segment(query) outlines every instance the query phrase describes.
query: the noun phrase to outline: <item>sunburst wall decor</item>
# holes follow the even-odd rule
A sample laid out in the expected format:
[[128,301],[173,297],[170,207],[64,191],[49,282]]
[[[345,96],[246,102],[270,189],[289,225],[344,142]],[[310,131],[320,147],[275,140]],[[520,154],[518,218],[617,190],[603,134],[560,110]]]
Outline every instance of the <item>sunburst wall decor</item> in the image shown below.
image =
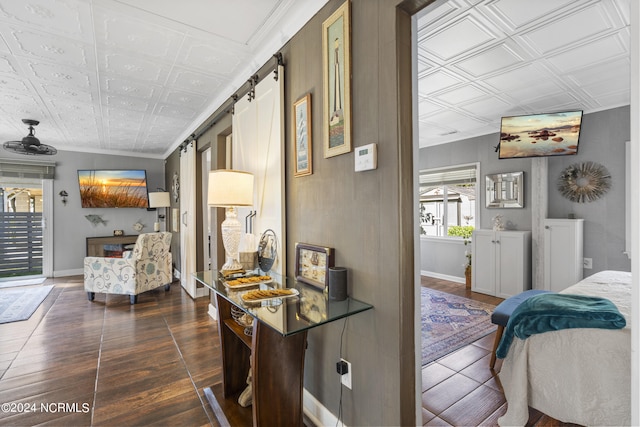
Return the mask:
[[606,168],[602,165],[594,162],[589,161],[580,163],[573,164],[564,169],[558,180],[558,189],[562,196],[574,202],[580,203],[591,202],[601,198],[611,187],[611,176]]

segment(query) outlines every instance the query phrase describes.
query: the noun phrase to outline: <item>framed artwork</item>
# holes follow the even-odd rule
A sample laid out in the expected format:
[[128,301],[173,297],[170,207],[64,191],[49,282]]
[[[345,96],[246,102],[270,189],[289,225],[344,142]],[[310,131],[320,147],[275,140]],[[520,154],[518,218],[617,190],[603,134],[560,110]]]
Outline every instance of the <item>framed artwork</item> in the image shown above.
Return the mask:
[[323,247],[301,243],[296,243],[295,271],[295,276],[298,281],[323,289],[328,285],[328,268],[334,266],[334,252],[332,248]]
[[303,97],[296,101],[293,106],[294,128],[294,141],[295,165],[294,176],[298,177],[312,174],[312,144],[311,133],[312,129],[311,114],[311,94],[309,93]]
[[324,97],[323,112],[324,158],[351,152],[351,114],[350,81],[351,72],[350,67],[350,0],[341,5],[322,25],[323,72],[323,93]]
[[524,171],[518,172],[504,173],[485,175],[486,184],[486,208],[524,208]]

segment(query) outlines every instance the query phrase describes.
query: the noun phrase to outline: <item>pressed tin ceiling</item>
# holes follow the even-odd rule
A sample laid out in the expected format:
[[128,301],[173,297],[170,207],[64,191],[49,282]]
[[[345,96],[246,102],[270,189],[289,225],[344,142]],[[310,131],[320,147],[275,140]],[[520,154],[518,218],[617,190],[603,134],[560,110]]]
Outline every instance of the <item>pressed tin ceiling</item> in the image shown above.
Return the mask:
[[21,119],[40,120],[35,134],[42,142],[63,150],[164,157],[192,132],[283,46],[287,40],[325,4],[327,0],[178,0],[0,0],[0,141],[19,140],[29,132]]
[[588,113],[626,105],[630,103],[630,23],[629,0],[450,0],[438,1],[421,13],[418,22],[419,135],[421,147],[499,132],[501,116],[551,112],[574,109]]
[[[0,142],[20,139],[29,132],[22,119],[40,120],[35,136],[58,149],[164,158],[281,48],[328,0],[0,0]],[[629,0],[449,0],[436,2],[418,18],[418,78],[420,147],[498,132],[500,116],[582,108],[586,113],[629,104]]]

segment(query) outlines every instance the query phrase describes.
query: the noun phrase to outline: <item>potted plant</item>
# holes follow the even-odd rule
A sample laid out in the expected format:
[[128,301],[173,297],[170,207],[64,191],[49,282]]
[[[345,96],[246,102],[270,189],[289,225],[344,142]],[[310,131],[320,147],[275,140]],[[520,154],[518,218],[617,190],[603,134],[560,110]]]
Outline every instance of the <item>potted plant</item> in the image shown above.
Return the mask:
[[[471,283],[472,261],[472,254],[470,250],[466,250],[465,253],[466,260],[465,267],[465,279],[466,287],[467,289],[471,289]],[[465,239],[465,245],[469,244],[469,242],[470,241]]]
[[[468,246],[471,241],[472,234],[475,227],[468,225],[464,226],[450,226],[448,229],[448,236],[459,236],[463,238],[464,245]],[[470,250],[466,250],[465,253],[466,261],[464,265],[465,270],[466,288],[469,289],[471,288],[471,275],[472,255]]]

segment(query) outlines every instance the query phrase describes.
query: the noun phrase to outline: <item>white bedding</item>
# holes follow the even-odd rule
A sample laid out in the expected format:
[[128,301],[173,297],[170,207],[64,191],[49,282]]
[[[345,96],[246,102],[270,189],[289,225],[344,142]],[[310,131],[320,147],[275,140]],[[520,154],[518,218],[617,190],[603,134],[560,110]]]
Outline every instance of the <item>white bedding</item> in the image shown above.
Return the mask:
[[631,419],[630,397],[631,349],[631,273],[615,271],[602,271],[584,279],[560,293],[597,296],[611,300],[625,318],[628,326],[619,330],[591,329],[569,329],[538,334],[523,340],[516,337],[510,347],[499,374],[508,405],[506,414],[498,420],[499,426],[524,426],[529,418],[528,405],[559,421],[587,426],[617,426],[630,425]]

